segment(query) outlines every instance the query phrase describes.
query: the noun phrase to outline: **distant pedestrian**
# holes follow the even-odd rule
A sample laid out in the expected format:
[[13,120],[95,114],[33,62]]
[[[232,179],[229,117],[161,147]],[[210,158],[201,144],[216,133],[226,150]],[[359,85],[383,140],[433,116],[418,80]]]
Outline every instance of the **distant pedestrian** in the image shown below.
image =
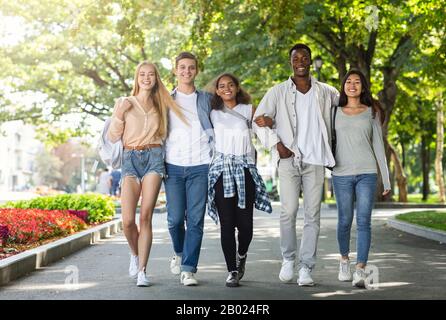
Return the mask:
[[121,171],[117,169],[114,169],[111,174],[112,178],[111,195],[114,196],[120,196],[120,187],[121,175]]
[[107,168],[105,168],[100,174],[98,179],[98,183],[97,187],[96,192],[107,195],[110,195],[111,191],[112,181],[112,177]]

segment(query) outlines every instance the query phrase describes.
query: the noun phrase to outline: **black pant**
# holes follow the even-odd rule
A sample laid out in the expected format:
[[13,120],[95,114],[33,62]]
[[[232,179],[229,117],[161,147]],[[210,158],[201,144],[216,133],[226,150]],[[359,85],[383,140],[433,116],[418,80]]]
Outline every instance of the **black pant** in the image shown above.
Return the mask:
[[238,200],[238,194],[231,198],[224,198],[223,181],[222,174],[218,179],[215,185],[215,200],[221,227],[221,243],[228,271],[236,271],[236,254],[237,252],[235,234],[235,227],[238,231],[238,253],[242,256],[246,254],[253,236],[253,213],[255,198],[255,184],[248,169],[245,169],[245,209],[242,209],[237,206]]

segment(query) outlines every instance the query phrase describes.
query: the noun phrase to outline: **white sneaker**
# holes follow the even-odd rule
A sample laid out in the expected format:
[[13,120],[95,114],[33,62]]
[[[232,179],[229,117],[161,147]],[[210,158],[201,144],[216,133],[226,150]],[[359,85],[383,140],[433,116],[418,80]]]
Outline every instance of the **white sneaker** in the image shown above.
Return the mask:
[[232,271],[231,273],[230,271],[226,280],[226,286],[229,287],[238,287],[239,285],[239,276],[238,271]]
[[181,256],[177,256],[176,253],[172,258],[170,264],[170,269],[173,274],[178,275],[181,273],[181,263],[182,259]]
[[181,271],[180,282],[180,283],[186,286],[193,286],[198,285],[198,281],[195,278],[195,277],[194,273],[190,272],[187,272],[183,271],[182,273]]
[[338,280],[341,281],[352,281],[352,275],[350,269],[350,260],[346,260],[342,259],[340,261],[339,267]]
[[139,260],[138,256],[133,256],[135,255],[130,254],[130,260],[129,271],[129,275],[130,277],[135,279],[137,277],[138,273]]
[[279,275],[279,279],[283,282],[289,282],[293,279],[294,275],[294,261],[287,260],[283,260],[281,269]]
[[361,288],[365,288],[366,286],[365,281],[366,283],[366,278],[367,276],[364,269],[360,268],[357,268],[355,272],[353,273],[353,277],[352,286],[355,286]]
[[298,285],[301,286],[314,286],[314,282],[311,276],[311,271],[308,267],[304,266],[300,268],[299,272]]
[[148,287],[150,284],[148,277],[146,275],[145,271],[141,270],[143,271],[139,271],[137,275],[137,286],[140,287]]

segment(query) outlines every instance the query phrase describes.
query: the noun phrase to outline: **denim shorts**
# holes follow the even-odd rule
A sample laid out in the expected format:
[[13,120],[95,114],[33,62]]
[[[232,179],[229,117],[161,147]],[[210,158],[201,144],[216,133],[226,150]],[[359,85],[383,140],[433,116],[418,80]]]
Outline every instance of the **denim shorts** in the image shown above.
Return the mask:
[[124,150],[123,156],[122,171],[122,177],[129,176],[137,178],[140,183],[147,174],[154,173],[158,174],[162,178],[166,175],[165,171],[164,158],[163,148],[158,147],[141,150]]

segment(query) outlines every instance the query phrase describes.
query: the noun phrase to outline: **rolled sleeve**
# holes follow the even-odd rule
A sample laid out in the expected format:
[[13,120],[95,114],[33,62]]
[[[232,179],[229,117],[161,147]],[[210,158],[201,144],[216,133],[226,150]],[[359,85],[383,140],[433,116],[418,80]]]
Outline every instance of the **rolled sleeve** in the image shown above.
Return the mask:
[[330,90],[331,104],[333,106],[338,106],[339,104],[339,99],[340,95],[339,91],[335,88],[330,86],[329,89]]
[[372,141],[373,149],[381,174],[384,187],[385,190],[390,190],[391,187],[390,182],[389,175],[386,158],[385,153],[383,138],[381,124],[379,123],[378,114],[373,121],[372,128],[373,128],[372,137]]
[[123,99],[118,99],[115,104],[114,110],[112,116],[110,125],[109,129],[107,133],[107,136],[110,141],[115,142],[122,138],[123,133],[124,131],[124,127],[125,121],[119,119],[116,115],[117,108],[121,102],[122,100]]
[[[265,114],[275,120],[277,104],[277,99],[276,94],[273,87],[265,95],[262,99],[254,114],[253,119]],[[275,130],[268,127],[259,127],[253,120],[253,131],[257,136],[264,147],[270,149],[274,147],[280,140]]]

